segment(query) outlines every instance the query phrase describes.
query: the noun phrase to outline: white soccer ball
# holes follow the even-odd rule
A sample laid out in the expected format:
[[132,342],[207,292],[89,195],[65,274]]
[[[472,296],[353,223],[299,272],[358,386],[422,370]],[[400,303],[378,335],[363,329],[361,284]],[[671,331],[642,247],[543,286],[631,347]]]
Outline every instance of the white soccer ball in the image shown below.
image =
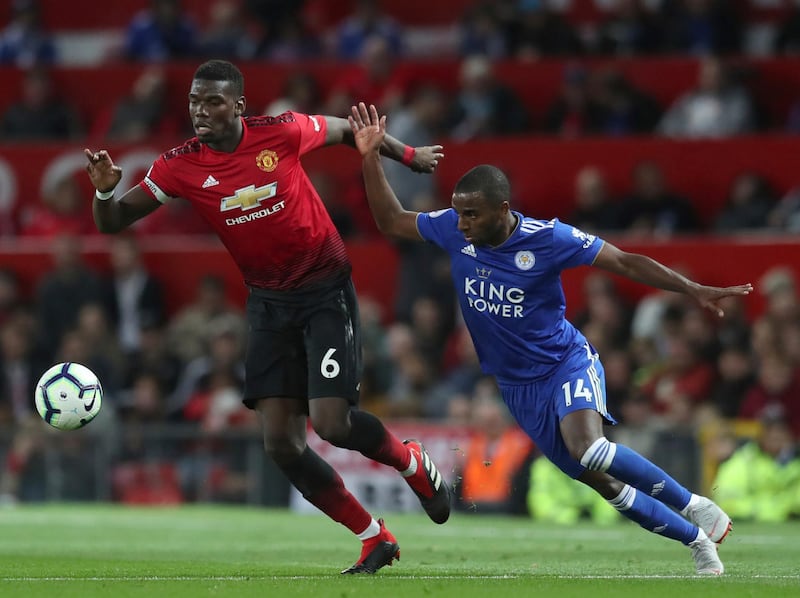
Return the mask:
[[48,369],[41,377],[36,387],[35,402],[37,410],[45,422],[60,430],[73,430],[84,426],[94,419],[99,412],[102,404],[103,392],[100,382],[95,374],[88,368],[78,363],[67,362],[57,364]]

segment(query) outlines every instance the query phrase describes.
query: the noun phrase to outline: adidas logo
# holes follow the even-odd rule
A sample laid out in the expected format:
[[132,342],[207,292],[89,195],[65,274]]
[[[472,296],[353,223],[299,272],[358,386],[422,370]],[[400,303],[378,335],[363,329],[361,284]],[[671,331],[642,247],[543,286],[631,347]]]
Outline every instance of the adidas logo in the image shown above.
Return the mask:
[[657,483],[653,485],[651,492],[651,496],[655,496],[661,493],[662,491],[665,487],[665,481],[661,480],[663,481]]
[[469,244],[461,249],[461,253],[462,253],[471,257],[476,257],[476,251],[473,244]]
[[206,188],[218,185],[219,181],[212,176],[214,175],[209,175],[205,181],[202,185],[202,188]]
[[423,451],[421,457],[422,455],[422,463],[434,485],[434,489],[438,491],[442,481],[442,477],[433,463],[430,458],[426,451]]

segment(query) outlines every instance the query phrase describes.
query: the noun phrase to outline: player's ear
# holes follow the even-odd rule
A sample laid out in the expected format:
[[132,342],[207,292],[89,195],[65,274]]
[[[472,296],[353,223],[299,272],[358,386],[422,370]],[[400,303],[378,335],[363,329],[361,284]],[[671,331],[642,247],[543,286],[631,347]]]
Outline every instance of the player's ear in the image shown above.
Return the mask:
[[240,116],[245,113],[246,101],[243,95],[237,101],[235,105],[234,110],[236,116]]

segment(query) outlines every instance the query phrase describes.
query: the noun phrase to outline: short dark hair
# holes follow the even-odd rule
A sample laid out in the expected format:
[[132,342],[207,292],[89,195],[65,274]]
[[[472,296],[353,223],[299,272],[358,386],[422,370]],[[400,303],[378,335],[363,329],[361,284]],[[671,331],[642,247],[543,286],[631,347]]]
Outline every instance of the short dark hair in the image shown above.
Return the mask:
[[193,79],[217,81],[226,81],[231,83],[235,94],[241,97],[244,93],[244,77],[240,70],[233,64],[227,61],[214,59],[207,61],[199,66],[194,73]]
[[473,193],[481,193],[493,205],[498,206],[505,201],[510,201],[510,184],[505,174],[498,168],[491,165],[483,164],[473,168],[463,175],[455,185],[454,193],[464,194]]

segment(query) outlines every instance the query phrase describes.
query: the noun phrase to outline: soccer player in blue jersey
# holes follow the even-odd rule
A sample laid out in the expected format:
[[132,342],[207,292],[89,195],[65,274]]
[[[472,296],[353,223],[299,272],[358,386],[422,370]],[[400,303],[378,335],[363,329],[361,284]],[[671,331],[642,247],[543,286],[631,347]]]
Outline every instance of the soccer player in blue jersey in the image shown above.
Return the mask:
[[[563,269],[589,264],[661,289],[684,293],[721,316],[720,298],[751,293],[751,284],[720,288],[698,284],[646,256],[624,252],[613,245],[555,219],[548,221],[532,219],[510,209],[510,184],[501,170],[485,164],[469,170],[455,185],[450,208],[428,213],[405,211],[385,179],[378,150],[385,134],[385,116],[379,117],[374,105],[353,107],[350,123],[363,159],[362,168],[369,204],[379,230],[392,237],[433,242],[449,252],[453,279],[465,320],[485,373],[495,376],[507,407],[543,453],[566,474],[592,487],[623,515],[650,531],[679,541],[691,549],[698,575],[720,575],[725,570],[716,550],[731,528],[731,520],[711,499],[690,492],[660,468],[627,447],[607,440],[602,424],[616,422],[606,409],[604,371],[596,351],[565,317],[565,301],[560,276]],[[437,148],[436,161],[444,155]]]

